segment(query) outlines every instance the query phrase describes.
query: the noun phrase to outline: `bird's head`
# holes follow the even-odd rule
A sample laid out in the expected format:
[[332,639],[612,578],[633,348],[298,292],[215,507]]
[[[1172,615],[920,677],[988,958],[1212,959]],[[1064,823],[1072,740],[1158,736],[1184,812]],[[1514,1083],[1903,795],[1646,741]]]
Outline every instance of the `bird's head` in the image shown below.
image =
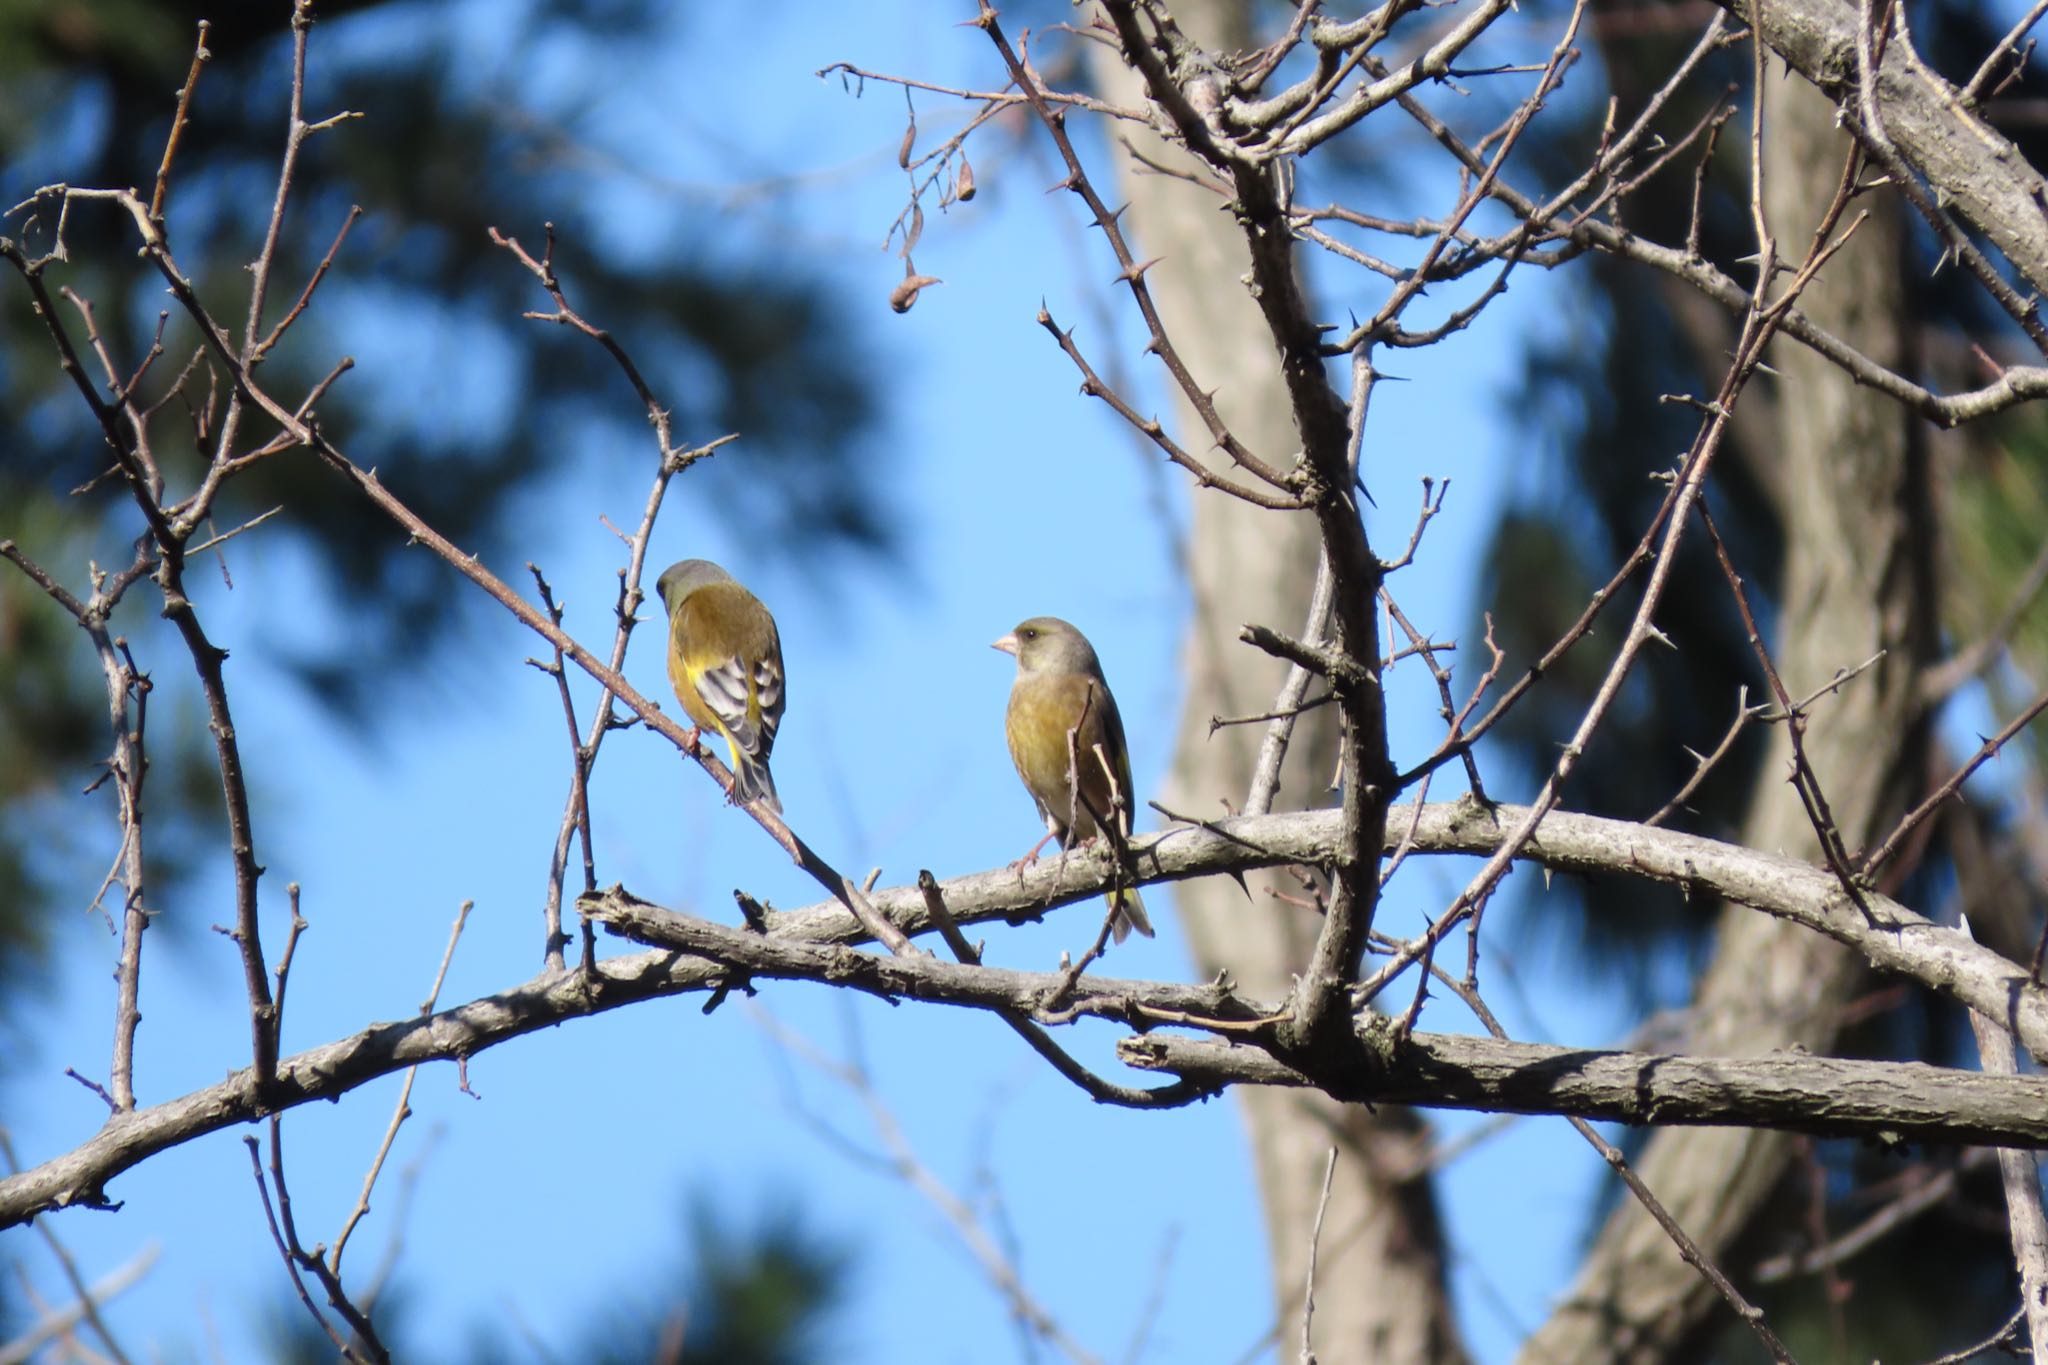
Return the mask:
[[1064,620],[1047,616],[1028,619],[993,643],[992,647],[1016,656],[1020,673],[1058,672],[1100,673],[1099,661],[1093,648],[1079,630]]
[[657,592],[664,604],[665,609],[672,614],[677,604],[698,588],[714,582],[731,581],[731,575],[715,563],[701,559],[688,559],[674,563],[661,573],[657,582]]

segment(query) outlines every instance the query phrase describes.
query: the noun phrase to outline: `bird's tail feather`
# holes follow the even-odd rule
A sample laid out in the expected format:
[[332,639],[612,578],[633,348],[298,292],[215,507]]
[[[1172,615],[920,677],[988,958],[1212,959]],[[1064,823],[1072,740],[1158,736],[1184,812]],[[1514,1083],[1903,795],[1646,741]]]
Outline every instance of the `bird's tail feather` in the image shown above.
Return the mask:
[[737,804],[746,804],[758,799],[778,815],[782,809],[772,776],[765,762],[752,759],[735,749],[733,768],[734,776],[733,799]]
[[1112,893],[1111,902],[1117,912],[1113,931],[1115,943],[1122,943],[1133,929],[1144,937],[1154,937],[1154,931],[1139,894],[1135,888]]

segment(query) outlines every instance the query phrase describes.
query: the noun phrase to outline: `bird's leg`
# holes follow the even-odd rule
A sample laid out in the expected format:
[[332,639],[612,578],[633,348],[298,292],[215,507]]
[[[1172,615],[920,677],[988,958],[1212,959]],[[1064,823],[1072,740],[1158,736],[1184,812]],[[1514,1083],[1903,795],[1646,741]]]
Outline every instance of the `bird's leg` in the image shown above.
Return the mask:
[[1048,831],[1024,856],[1010,865],[1012,869],[1020,870],[1036,863],[1044,846],[1058,836],[1059,831],[1049,823]]

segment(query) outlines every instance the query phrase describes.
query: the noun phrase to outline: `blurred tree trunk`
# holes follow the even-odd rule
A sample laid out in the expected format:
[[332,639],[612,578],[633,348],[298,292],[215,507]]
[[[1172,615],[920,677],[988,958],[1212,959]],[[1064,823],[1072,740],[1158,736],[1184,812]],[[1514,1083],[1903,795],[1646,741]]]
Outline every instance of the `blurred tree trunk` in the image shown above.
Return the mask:
[[[1428,1172],[1419,1168],[1428,1129],[1412,1110],[1342,1105],[1321,1095],[1245,1086],[1235,1093],[1245,1114],[1266,1215],[1283,1356],[1298,1342],[1310,1244],[1329,1148],[1340,1148],[1318,1256],[1314,1348],[1320,1365],[1464,1361],[1445,1286],[1440,1227]],[[1174,811],[1210,818],[1245,800],[1264,725],[1210,728],[1210,719],[1269,710],[1286,669],[1236,639],[1248,621],[1299,634],[1315,576],[1319,542],[1313,515],[1267,512],[1223,495],[1195,494],[1185,568],[1194,606],[1183,666],[1187,689],[1174,768],[1160,800]],[[1200,384],[1217,389],[1217,409],[1247,446],[1283,468],[1299,446],[1270,333],[1240,282],[1249,258],[1241,232],[1215,193],[1118,159],[1120,186],[1141,256],[1164,258],[1147,276],[1169,333]],[[1226,878],[1176,884],[1175,899],[1200,973],[1226,971],[1254,998],[1284,999],[1310,954],[1320,923],[1316,914],[1269,897],[1268,888],[1300,897],[1301,886],[1281,874],[1253,873],[1250,899]],[[1327,806],[1336,746],[1335,707],[1301,716],[1273,810]],[[1173,7],[1184,32],[1210,52],[1252,47],[1249,8],[1233,0],[1192,0]],[[1097,47],[1092,73],[1119,103],[1142,103],[1138,79],[1111,54]],[[1182,443],[1198,453],[1210,445],[1207,434],[1183,404],[1174,425]],[[1149,157],[1174,165],[1191,164],[1179,150],[1121,128]]]
[[[1883,648],[1885,659],[1814,709],[1805,747],[1851,855],[1895,821],[1924,764],[1920,688],[1933,637],[1926,461],[1918,421],[1796,344],[1780,339],[1769,358],[1780,373],[1773,412],[1778,469],[1772,481],[1787,542],[1782,605],[1772,656],[1795,701]],[[1710,967],[1698,984],[1687,1052],[1748,1056],[1790,1047],[1826,1052],[1839,1032],[1843,1007],[1866,983],[1865,967],[1834,943],[1746,908],[1725,907]],[[1566,1302],[1525,1347],[1524,1359],[1544,1365],[1665,1361],[1712,1324],[1726,1325],[1709,1287],[1632,1201],[1608,1218]],[[1784,1135],[1749,1130],[1668,1129],[1651,1138],[1636,1166],[1647,1184],[1707,1253],[1741,1284],[1745,1267],[1725,1260],[1743,1234],[1772,1212],[1770,1197],[1786,1174],[1794,1144]],[[1833,191],[1849,143],[1835,125],[1836,109],[1803,80],[1766,77],[1765,199],[1780,257],[1797,264]],[[1867,353],[1908,373],[1900,220],[1882,204],[1800,300],[1808,314]],[[1820,847],[1792,784],[1790,739],[1778,726],[1745,822],[1744,844],[1819,861]]]

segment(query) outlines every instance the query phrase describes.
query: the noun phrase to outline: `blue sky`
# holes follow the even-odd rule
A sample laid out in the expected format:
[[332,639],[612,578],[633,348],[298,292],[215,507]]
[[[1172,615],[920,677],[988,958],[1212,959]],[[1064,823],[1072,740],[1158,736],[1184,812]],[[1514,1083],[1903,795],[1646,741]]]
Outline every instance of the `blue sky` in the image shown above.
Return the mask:
[[[1023,616],[1059,613],[1090,633],[1123,706],[1141,789],[1165,771],[1180,701],[1175,666],[1188,609],[1166,549],[1190,494],[1090,399],[1034,319],[1040,305],[1144,374],[1121,298],[1115,339],[1093,322],[1114,266],[1036,148],[1000,136],[975,151],[980,197],[928,222],[917,265],[946,281],[900,318],[885,303],[901,265],[877,246],[902,202],[900,92],[873,86],[860,101],[811,72],[835,60],[985,88],[1001,83],[990,45],[948,12],[906,2],[867,8],[812,4],[765,42],[758,15],[708,6],[617,70],[550,53],[535,96],[591,101],[584,124],[620,164],[592,164],[588,191],[613,208],[621,242],[661,215],[732,213],[736,230],[804,254],[860,300],[857,346],[881,357],[909,572],[847,574],[825,591],[724,518],[689,474],[673,485],[650,564],[705,554],[752,582],[779,617],[791,683],[774,770],[794,826],[842,869],[898,881],[977,870],[1018,856],[1038,831],[999,734],[1012,663],[986,646]],[[941,1362],[998,1358],[1014,1349],[1005,1310],[928,1204],[822,1141],[811,1118],[874,1147],[864,1111],[771,1042],[756,1009],[836,1056],[857,1036],[880,1094],[934,1174],[965,1194],[993,1169],[1031,1292],[1097,1354],[1122,1359],[1171,1243],[1146,1360],[1238,1360],[1274,1326],[1259,1217],[1237,1110],[1227,1100],[1161,1116],[1094,1107],[990,1019],[782,985],[706,1018],[691,998],[575,1022],[476,1058],[466,1096],[448,1067],[422,1072],[391,1168],[349,1261],[366,1273],[392,1235],[399,1167],[422,1161],[400,1264],[432,1343],[515,1326],[560,1349],[652,1259],[668,1263],[682,1209],[696,1196],[741,1219],[786,1199],[859,1250],[844,1358]],[[541,645],[506,615],[487,622],[467,659],[366,743],[306,700],[252,648],[229,665],[243,743],[263,769],[258,832],[271,951],[282,942],[285,883],[301,882],[310,929],[293,970],[285,1045],[296,1050],[417,1009],[459,902],[477,903],[441,999],[449,1004],[524,980],[538,969],[545,870],[565,794],[567,754],[553,683],[521,663]],[[1502,402],[1522,339],[1556,325],[1557,287],[1532,276],[1451,346],[1388,358],[1366,446],[1376,544],[1404,544],[1424,475],[1454,480],[1449,503],[1396,592],[1410,617],[1443,638],[1469,621],[1473,562],[1503,490],[1530,473]],[[73,1212],[50,1220],[92,1279],[154,1242],[164,1258],[109,1314],[130,1349],[170,1358],[261,1359],[248,1325],[285,1288],[236,1131],[172,1151],[115,1182],[120,1216]],[[1560,1122],[1525,1121],[1450,1167],[1443,1182],[1463,1321],[1482,1360],[1504,1360],[1568,1273],[1600,1164]],[[667,904],[730,919],[733,886],[784,907],[820,898],[762,834],[656,737],[634,730],[607,742],[594,788],[600,878]],[[21,1157],[42,1160],[91,1134],[104,1110],[61,1071],[104,1072],[115,944],[85,916],[66,927],[50,1024],[7,1099]],[[138,1077],[145,1104],[215,1080],[247,1054],[232,945],[195,933],[150,941]],[[631,526],[645,498],[652,456],[629,472],[568,460],[519,542],[550,576],[580,639],[607,643],[618,543],[598,518]],[[332,1240],[389,1117],[396,1077],[286,1120],[296,1206],[307,1239]],[[1565,959],[1511,959],[1500,936],[1488,959],[1520,988],[1494,999],[1519,1037],[1609,1042],[1621,1014],[1555,977]],[[232,594],[210,580],[201,610],[226,645],[292,629],[303,567],[256,535],[238,541]],[[988,935],[997,961],[1043,967],[1093,934],[1087,910]],[[1388,932],[1410,933],[1463,882],[1463,867],[1415,860],[1381,918]],[[1397,746],[1412,757],[1434,743],[1434,697],[1413,665],[1395,673]],[[1117,974],[1183,976],[1191,971],[1173,916],[1160,913],[1161,938],[1117,949]],[[650,696],[665,696],[658,622],[637,634],[626,672]],[[0,1236],[51,1299],[64,1297],[54,1266],[29,1232]],[[204,923],[227,919],[224,876],[165,910]],[[402,41],[403,33],[332,24],[315,31],[318,44]],[[918,97],[928,138],[954,126],[944,101]],[[1353,278],[1332,306],[1364,313],[1379,294]],[[731,209],[730,191],[787,175],[795,182]],[[1105,1062],[1116,1031],[1093,1028],[1076,1045]],[[381,321],[364,309],[356,354],[375,353]],[[486,6],[462,11],[487,51]],[[1471,1027],[1439,1003],[1428,1026]],[[746,433],[718,461],[747,461]]]

